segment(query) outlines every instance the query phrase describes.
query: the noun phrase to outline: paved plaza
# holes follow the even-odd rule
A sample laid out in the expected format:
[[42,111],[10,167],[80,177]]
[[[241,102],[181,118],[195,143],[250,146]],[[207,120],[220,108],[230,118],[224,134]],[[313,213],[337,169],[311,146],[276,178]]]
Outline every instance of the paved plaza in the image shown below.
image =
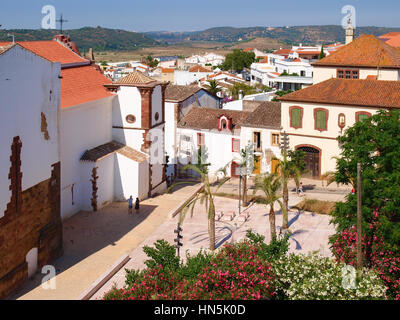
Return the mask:
[[[289,219],[290,229],[293,233],[290,239],[290,252],[305,253],[317,250],[322,254],[326,256],[330,256],[328,241],[329,236],[334,233],[334,227],[329,224],[330,217],[326,215],[321,215],[296,211],[289,212]],[[216,221],[216,243],[218,247],[225,243],[229,243],[243,239],[248,229],[252,229],[253,231],[266,236],[266,241],[270,240],[269,220],[268,219],[269,207],[262,205],[252,204],[244,210],[249,213],[249,219],[245,222],[240,222],[237,215],[232,221]],[[129,262],[114,275],[91,299],[101,299],[105,292],[109,291],[115,283],[119,287],[123,287],[125,280],[125,268],[132,269],[137,269],[145,267],[144,263],[147,258],[142,249],[144,245],[152,245],[157,239],[164,239],[173,244],[175,235],[173,231],[177,227],[178,215],[175,218],[167,220],[157,228],[154,233],[147,238],[141,245],[131,252]],[[207,218],[204,207],[199,204],[195,208],[193,217],[187,216],[183,224],[183,246],[181,250],[183,256],[186,251],[192,255],[197,253],[201,248],[207,249],[209,245],[208,239]],[[222,211],[226,214],[233,211],[238,212],[238,201],[226,198],[215,197],[216,212]],[[303,199],[291,193],[289,205],[295,205]],[[276,214],[276,223],[278,230],[282,223],[282,215],[279,210]],[[275,208],[279,208],[278,204]]]
[[75,300],[98,278],[105,272],[122,256],[131,252],[156,230],[168,217],[169,213],[177,208],[200,188],[200,184],[180,186],[176,191],[142,201],[139,215],[128,215],[128,207],[127,202],[119,202],[113,203],[96,212],[81,211],[69,219],[63,222],[63,237],[64,255],[55,261],[54,265],[57,271],[56,280],[56,290],[44,290],[40,284],[44,275],[39,272],[20,289],[7,299],[46,300],[57,300],[62,299]]

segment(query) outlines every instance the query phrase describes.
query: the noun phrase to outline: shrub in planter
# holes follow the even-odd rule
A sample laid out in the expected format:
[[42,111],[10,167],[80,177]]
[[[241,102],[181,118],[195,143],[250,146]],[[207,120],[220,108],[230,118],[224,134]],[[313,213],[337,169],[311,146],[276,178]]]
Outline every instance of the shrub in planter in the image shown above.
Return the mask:
[[343,269],[346,265],[343,263],[337,263],[333,260],[316,254],[304,255],[289,254],[289,256],[283,257],[273,263],[272,270],[275,275],[275,285],[278,298],[294,300],[335,300],[386,299],[386,288],[376,272],[367,269],[363,269],[354,288],[348,288],[343,282]]

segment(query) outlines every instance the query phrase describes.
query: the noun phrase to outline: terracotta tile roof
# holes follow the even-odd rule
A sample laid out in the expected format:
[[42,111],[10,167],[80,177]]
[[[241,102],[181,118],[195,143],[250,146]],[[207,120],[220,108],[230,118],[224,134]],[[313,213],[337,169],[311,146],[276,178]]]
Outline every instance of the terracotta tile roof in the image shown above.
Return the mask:
[[181,85],[175,85],[169,84],[166,89],[165,96],[165,100],[171,102],[181,102],[187,99],[199,91],[203,89],[202,88],[196,85],[191,85],[187,86]]
[[242,111],[248,112],[252,112],[260,106],[263,102],[263,101],[245,100],[243,100],[242,103]]
[[163,73],[174,73],[175,71],[175,69],[173,68],[165,68],[161,67],[162,74]]
[[240,129],[239,123],[243,121],[250,113],[249,112],[232,110],[218,109],[207,108],[201,107],[192,107],[188,113],[179,121],[178,126],[180,128],[188,128],[201,130],[202,129],[206,129],[210,130],[218,128],[218,120],[221,116],[225,115],[227,117],[232,119],[233,129]]
[[399,35],[395,37],[393,37],[391,38],[384,42],[387,44],[391,46],[396,48],[400,48],[400,35]]
[[190,68],[189,71],[190,72],[199,72],[203,73],[210,72],[208,73],[213,72],[210,69],[200,66],[194,66]]
[[58,62],[64,65],[79,63],[89,63],[89,61],[83,58],[77,54],[67,47],[55,40],[49,41],[26,41],[16,42],[20,45],[30,51],[52,62]]
[[114,95],[104,87],[104,84],[110,84],[113,82],[93,67],[94,66],[88,66],[84,66],[62,69],[61,72],[62,77],[61,82],[61,108],[65,108]]
[[147,76],[141,72],[139,71],[135,71],[122,78],[118,79],[114,84],[119,85],[132,85],[149,84],[154,82],[158,82],[156,80]]
[[143,153],[136,150],[132,148],[115,141],[110,141],[112,142],[107,143],[86,151],[82,156],[80,160],[83,161],[87,161],[94,162],[102,160],[103,158],[116,152],[121,154],[137,162],[142,162],[146,160],[147,156]]
[[400,108],[400,81],[367,80],[339,79],[333,78],[298,91],[285,95],[279,99],[282,101],[305,102],[315,103],[332,104],[356,106],[361,106],[385,108]]
[[260,128],[272,128],[280,130],[281,124],[281,102],[263,102],[245,119],[240,123],[242,126]]
[[361,35],[360,37],[326,57],[312,64],[314,66],[338,66],[361,67],[370,67],[393,68],[400,69],[400,56],[398,51],[372,35]]
[[247,48],[243,50],[245,52],[249,52],[254,50],[254,48]]
[[315,50],[313,51],[309,50],[311,51],[301,50],[296,50],[296,51],[299,55],[303,54],[310,55],[316,55],[320,54],[320,51],[315,51]]
[[273,54],[278,55],[288,55],[290,54],[292,50],[290,49],[278,49],[280,50],[276,50],[274,53],[273,51]]
[[400,32],[389,32],[389,33],[379,36],[379,38],[388,39],[395,37],[400,36]]

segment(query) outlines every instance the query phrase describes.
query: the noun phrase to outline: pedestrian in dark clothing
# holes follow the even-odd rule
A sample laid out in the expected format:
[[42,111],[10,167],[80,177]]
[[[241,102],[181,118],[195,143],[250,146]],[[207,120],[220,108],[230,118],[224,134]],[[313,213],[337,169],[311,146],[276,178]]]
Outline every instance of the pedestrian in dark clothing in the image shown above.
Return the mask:
[[139,203],[139,199],[137,196],[135,203],[135,210],[137,215],[139,212],[139,206],[140,208]]

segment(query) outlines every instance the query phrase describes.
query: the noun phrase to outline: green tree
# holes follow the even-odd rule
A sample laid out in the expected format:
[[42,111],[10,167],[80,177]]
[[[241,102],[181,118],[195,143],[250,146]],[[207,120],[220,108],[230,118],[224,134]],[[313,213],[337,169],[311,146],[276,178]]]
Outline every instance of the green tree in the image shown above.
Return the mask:
[[[366,244],[372,243],[375,235],[383,237],[386,247],[395,252],[400,252],[400,133],[400,110],[381,111],[371,117],[357,122],[349,128],[338,139],[341,149],[340,157],[338,157],[335,174],[333,176],[336,182],[340,184],[351,185],[357,191],[357,162],[362,164],[362,204],[363,234],[367,237]],[[357,201],[357,194],[349,194],[344,203],[337,203],[333,215],[332,221],[335,225],[337,233],[356,225]],[[373,214],[375,210],[378,214],[378,222],[376,230],[365,227],[373,221]],[[372,248],[367,248],[367,252],[371,252]],[[331,241],[335,240],[336,236],[332,236]]]
[[275,216],[274,203],[277,202],[281,207],[282,211],[284,210],[284,206],[280,199],[282,196],[280,192],[281,190],[281,181],[279,177],[274,173],[267,174],[257,175],[255,179],[255,187],[252,194],[256,194],[259,189],[266,195],[262,199],[262,200],[266,206],[270,206],[269,218],[271,237],[271,242],[273,242],[276,237],[276,220]]
[[286,151],[283,147],[281,150],[281,159],[274,158],[279,161],[278,162],[275,173],[279,175],[283,190],[283,203],[282,214],[283,218],[282,229],[288,229],[288,211],[289,207],[288,205],[289,197],[288,184],[289,180],[293,178],[298,181],[300,181],[301,174],[305,169],[304,156],[301,152],[288,150]]
[[216,94],[222,90],[220,86],[219,88],[218,82],[215,80],[208,80],[208,84],[205,85],[205,89],[215,96],[218,95]]
[[325,56],[323,45],[321,47],[321,51],[319,57],[319,59],[323,59]]
[[229,89],[230,94],[234,100],[237,100],[239,96],[240,90],[242,93],[244,98],[245,95],[249,95],[257,93],[257,89],[255,87],[247,85],[246,83],[240,82],[235,82],[231,88]]
[[289,89],[290,90],[282,90],[278,91],[275,93],[276,95],[271,101],[279,102],[280,100],[278,98],[283,96],[284,95],[292,93],[293,91]]
[[153,68],[157,67],[158,63],[159,63],[157,59],[155,59],[150,55],[149,55],[144,59],[144,63],[151,67],[152,68]]
[[234,49],[232,53],[226,55],[224,63],[219,67],[223,70],[227,71],[231,71],[239,73],[242,72],[244,68],[250,68],[251,64],[256,61],[255,60],[255,56],[254,52],[245,52],[242,50],[238,49]]
[[[187,202],[185,206],[180,212],[179,223],[182,225],[187,214],[190,211],[191,216],[193,216],[195,206],[198,202],[202,205],[204,205],[207,213],[208,219],[209,247],[210,250],[215,251],[215,212],[214,195],[212,190],[213,184],[210,179],[210,174],[208,168],[210,165],[207,161],[207,149],[200,147],[197,154],[198,158],[196,164],[189,164],[184,167],[182,171],[190,170],[197,174],[197,179],[204,187],[196,194],[194,198]],[[225,167],[219,170],[225,176],[219,181],[215,193],[229,179],[226,175],[227,168],[229,164],[229,162]],[[169,193],[175,186],[187,183],[185,182],[179,182],[172,185],[168,190]]]
[[294,151],[290,150],[288,151],[288,155],[291,160],[292,164],[292,168],[291,177],[294,181],[296,185],[296,193],[297,193],[300,183],[301,177],[305,172],[306,174],[307,170],[305,160],[305,152],[302,150],[298,149]]

